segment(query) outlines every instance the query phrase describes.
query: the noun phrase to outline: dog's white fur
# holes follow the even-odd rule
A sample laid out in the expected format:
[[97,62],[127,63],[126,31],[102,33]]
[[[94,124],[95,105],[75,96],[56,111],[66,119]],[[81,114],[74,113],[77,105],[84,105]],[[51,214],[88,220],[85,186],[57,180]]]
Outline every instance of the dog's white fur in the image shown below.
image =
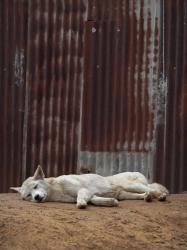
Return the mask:
[[167,195],[169,194],[168,190],[163,186],[157,183],[149,184],[145,176],[138,172],[126,172],[107,177],[105,177],[95,174],[71,175],[64,175],[54,178],[45,178],[42,168],[38,165],[33,177],[30,177],[24,181],[21,187],[12,187],[11,189],[16,191],[21,194],[22,199],[29,201],[38,202],[53,201],[77,203],[77,208],[85,208],[88,203],[103,206],[118,206],[118,200],[133,199],[135,200],[142,199],[149,201],[153,198],[157,198],[159,200],[165,200]]

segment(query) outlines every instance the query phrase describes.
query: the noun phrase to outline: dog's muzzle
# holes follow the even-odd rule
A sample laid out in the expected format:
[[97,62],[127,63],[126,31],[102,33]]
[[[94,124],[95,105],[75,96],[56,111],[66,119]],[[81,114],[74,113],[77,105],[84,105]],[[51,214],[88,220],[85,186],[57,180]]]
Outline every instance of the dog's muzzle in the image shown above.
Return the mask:
[[41,197],[41,196],[37,194],[34,198],[37,202],[42,202],[42,201],[44,197]]

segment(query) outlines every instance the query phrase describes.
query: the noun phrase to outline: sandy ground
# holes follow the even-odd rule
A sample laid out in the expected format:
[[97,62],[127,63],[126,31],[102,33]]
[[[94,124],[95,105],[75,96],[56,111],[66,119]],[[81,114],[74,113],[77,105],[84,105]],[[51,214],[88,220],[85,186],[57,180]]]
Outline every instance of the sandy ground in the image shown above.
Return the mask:
[[74,204],[50,203],[37,204],[21,200],[18,194],[0,194],[0,250],[45,250],[52,249],[59,250],[64,249],[68,250],[87,249],[100,250],[107,249],[120,250],[124,249],[135,250],[152,250],[157,249],[161,250],[170,249],[184,250],[187,249],[187,194],[170,196],[167,202],[160,202],[156,201],[149,203],[142,201],[126,201],[120,202],[120,206],[111,208],[90,206],[84,210],[78,210]]

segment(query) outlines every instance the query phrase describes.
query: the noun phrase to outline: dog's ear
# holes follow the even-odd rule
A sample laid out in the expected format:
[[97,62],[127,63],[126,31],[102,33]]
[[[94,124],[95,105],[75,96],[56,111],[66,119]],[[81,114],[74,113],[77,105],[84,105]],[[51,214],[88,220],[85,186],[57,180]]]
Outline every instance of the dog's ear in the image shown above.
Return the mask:
[[34,178],[35,180],[39,179],[43,179],[45,176],[41,166],[39,164],[34,174]]
[[20,193],[21,191],[21,187],[10,187],[10,189]]

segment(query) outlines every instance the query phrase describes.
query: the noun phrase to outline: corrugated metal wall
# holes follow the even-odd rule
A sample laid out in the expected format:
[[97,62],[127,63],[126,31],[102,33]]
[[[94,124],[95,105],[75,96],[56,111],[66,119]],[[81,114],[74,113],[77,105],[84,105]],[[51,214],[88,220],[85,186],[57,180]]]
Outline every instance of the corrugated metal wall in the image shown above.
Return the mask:
[[23,164],[23,168],[26,176],[32,173],[37,164],[41,163],[48,175],[57,175],[57,173],[67,173],[76,172],[77,166],[78,136],[80,117],[80,112],[83,70],[83,22],[85,18],[86,8],[84,1],[80,0],[76,1],[66,1],[50,0],[40,1],[40,0],[29,1],[28,9],[27,62],[26,94],[25,123],[24,138],[25,148]]
[[185,149],[187,148],[187,109],[186,105],[187,88],[186,75],[187,69],[186,54],[187,0],[170,1],[156,0],[46,0],[42,1],[38,0],[2,0],[0,4],[0,111],[0,192],[8,191],[8,187],[20,184],[21,180],[33,173],[34,169],[38,163],[42,165],[48,175],[54,175],[77,172],[82,167],[106,175],[128,170],[137,170],[142,172],[150,179],[159,181],[169,187],[172,192],[187,190],[187,185],[185,181],[187,177]]

